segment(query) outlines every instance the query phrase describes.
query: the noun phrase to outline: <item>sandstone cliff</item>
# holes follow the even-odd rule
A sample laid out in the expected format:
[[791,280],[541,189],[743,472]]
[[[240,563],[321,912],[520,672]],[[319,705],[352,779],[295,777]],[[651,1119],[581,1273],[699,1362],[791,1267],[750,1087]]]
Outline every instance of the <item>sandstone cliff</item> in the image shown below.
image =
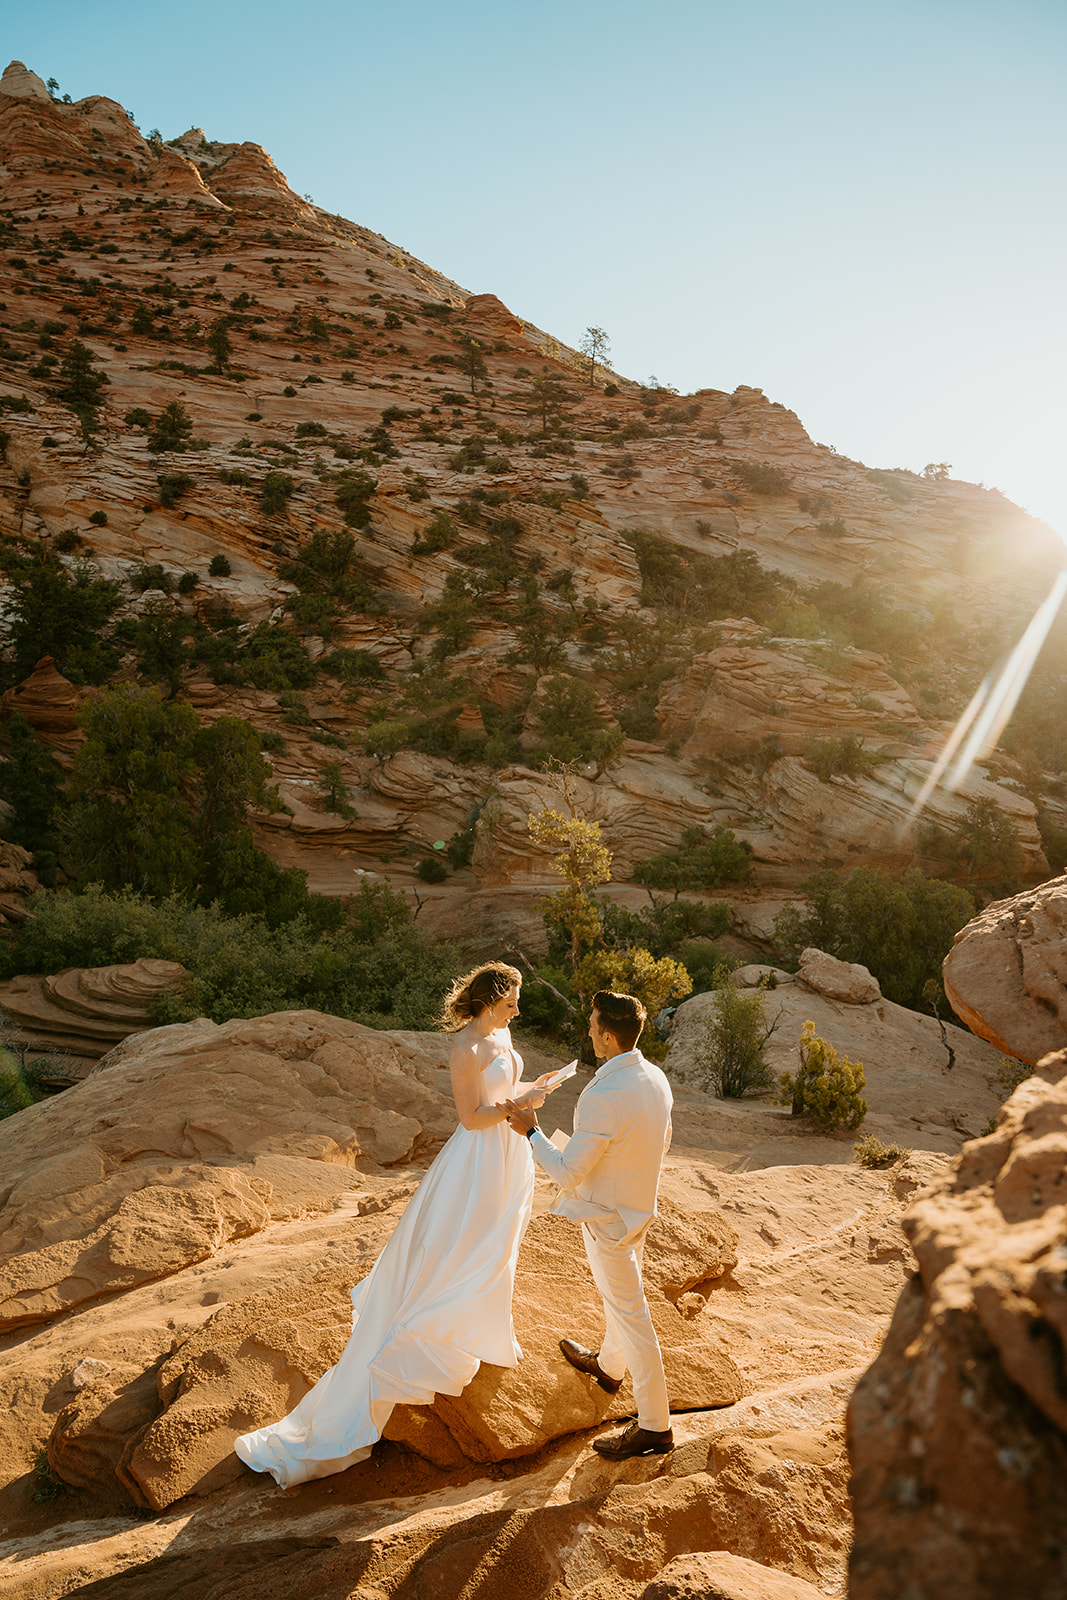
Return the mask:
[[[308,870],[312,888],[344,893],[356,872],[382,868],[401,884],[435,841],[476,821],[474,866],[432,892],[428,914],[446,920],[475,887],[500,889],[493,934],[525,925],[524,897],[546,868],[523,836],[536,776],[518,766],[456,754],[456,737],[521,711],[543,672],[530,628],[556,639],[561,664],[634,729],[624,761],[595,780],[593,804],[623,876],[690,826],[726,823],[752,844],[762,896],[786,892],[813,867],[871,862],[897,871],[922,860],[909,808],[950,723],[988,663],[1046,587],[1062,550],[1048,530],[991,490],[953,480],[870,469],[812,441],[796,415],[744,385],[680,397],[617,378],[590,386],[571,353],[488,294],[472,294],[369,229],[324,212],[295,195],[266,152],[253,143],[218,144],[195,128],[168,142],[146,142],[117,102],[96,96],[59,104],[16,62],[0,81],[0,533],[63,551],[66,563],[90,556],[104,575],[123,580],[126,612],[184,616],[191,634],[223,616],[243,637],[258,622],[287,622],[295,585],[278,574],[316,530],[341,531],[347,518],[371,598],[325,622],[296,621],[311,659],[326,662],[312,690],[297,693],[216,680],[190,659],[180,688],[207,720],[229,712],[283,737],[273,759],[291,815],[269,818],[260,839],[283,864]],[[613,630],[621,617],[654,627],[663,614],[626,529],[661,535],[682,561],[751,553],[785,583],[777,625],[716,620],[714,637],[685,623],[685,595],[675,596],[666,667],[625,688]],[[841,584],[849,594],[874,588],[919,641],[890,659],[841,638],[804,598],[811,584]],[[989,798],[1010,819],[1022,846],[1022,872],[1047,875],[1034,799],[1007,758],[988,765],[934,819],[947,828],[974,798]],[[70,752],[78,691],[44,670],[8,696],[60,753]],[[79,338],[110,381],[89,443],[57,395],[57,361]],[[422,719],[452,730],[388,761],[363,750],[367,726],[412,715],[412,683],[449,677]],[[854,735],[872,758],[862,775],[819,781],[804,754],[811,739]],[[175,453],[151,448],[145,422],[174,401],[187,408],[193,446]],[[315,785],[327,757],[340,763],[356,815],[324,812]],[[349,683],[330,660],[339,649],[366,652],[383,676]],[[450,645],[448,607],[461,586],[476,597]],[[232,350],[220,363],[205,341],[222,322]],[[264,500],[269,473],[287,480],[280,501]],[[160,480],[185,475],[174,497]]]

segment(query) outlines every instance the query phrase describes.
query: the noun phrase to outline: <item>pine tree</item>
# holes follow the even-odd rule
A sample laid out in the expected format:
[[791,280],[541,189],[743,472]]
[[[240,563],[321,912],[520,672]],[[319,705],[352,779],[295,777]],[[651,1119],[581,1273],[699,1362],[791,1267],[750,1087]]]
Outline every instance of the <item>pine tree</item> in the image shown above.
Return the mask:
[[87,440],[95,428],[97,410],[103,403],[102,389],[111,383],[106,373],[94,367],[93,352],[79,340],[74,340],[64,356],[59,371],[60,383],[55,392],[57,399],[67,406],[80,420],[83,435]]

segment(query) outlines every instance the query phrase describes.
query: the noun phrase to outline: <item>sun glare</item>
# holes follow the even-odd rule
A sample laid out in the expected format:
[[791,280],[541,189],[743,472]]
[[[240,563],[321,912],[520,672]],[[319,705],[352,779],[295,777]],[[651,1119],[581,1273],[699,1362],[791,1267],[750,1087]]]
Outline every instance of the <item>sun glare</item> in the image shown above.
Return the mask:
[[975,763],[985,758],[996,745],[1015,708],[1067,591],[1067,571],[1061,571],[999,674],[992,670],[975,693],[956,725],[921,789],[909,813],[909,823],[921,812],[939,784],[952,794],[962,786]]

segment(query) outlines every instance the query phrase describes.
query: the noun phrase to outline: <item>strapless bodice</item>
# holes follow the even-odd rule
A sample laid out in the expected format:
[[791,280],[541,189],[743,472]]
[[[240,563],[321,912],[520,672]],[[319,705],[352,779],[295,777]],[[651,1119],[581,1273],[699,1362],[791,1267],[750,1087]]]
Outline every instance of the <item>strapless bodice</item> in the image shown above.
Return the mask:
[[480,1104],[486,1106],[495,1105],[512,1096],[522,1073],[523,1065],[521,1058],[513,1048],[499,1054],[484,1070],[481,1076]]

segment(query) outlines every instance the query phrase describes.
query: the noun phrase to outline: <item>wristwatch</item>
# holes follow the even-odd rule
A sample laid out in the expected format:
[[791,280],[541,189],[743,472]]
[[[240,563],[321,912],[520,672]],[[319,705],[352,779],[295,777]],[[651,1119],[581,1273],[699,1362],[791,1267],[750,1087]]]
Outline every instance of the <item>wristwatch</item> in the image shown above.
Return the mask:
[[532,1135],[535,1131],[539,1131],[537,1123],[525,1130],[525,1135],[528,1140],[532,1139]]

